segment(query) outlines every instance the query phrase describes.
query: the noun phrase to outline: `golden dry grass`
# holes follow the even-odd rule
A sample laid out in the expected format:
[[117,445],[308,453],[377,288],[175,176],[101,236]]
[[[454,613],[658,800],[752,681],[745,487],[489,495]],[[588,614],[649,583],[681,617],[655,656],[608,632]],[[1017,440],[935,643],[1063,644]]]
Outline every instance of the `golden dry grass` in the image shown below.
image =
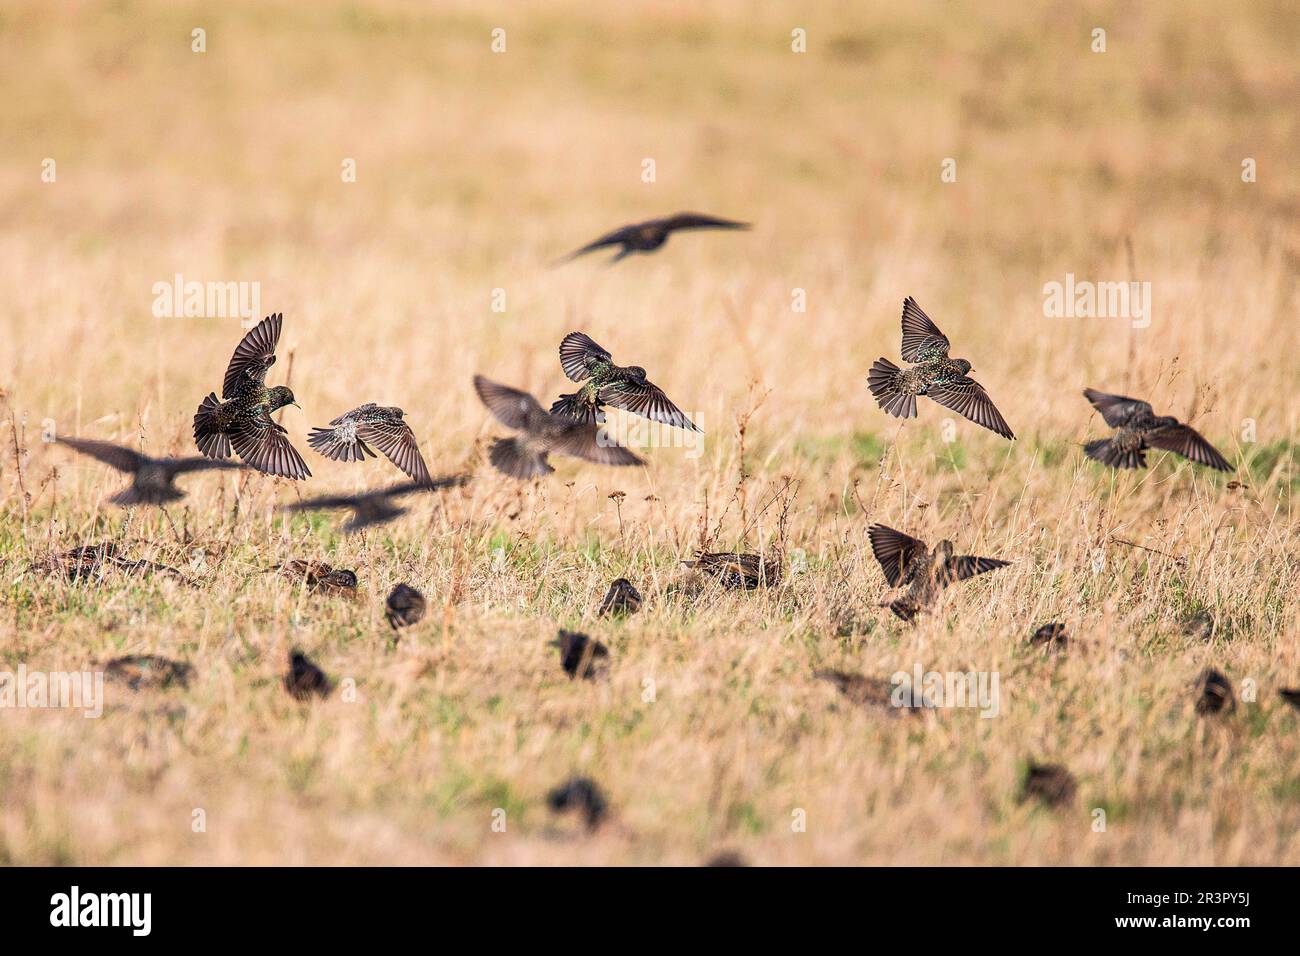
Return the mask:
[[[1003,6],[829,4],[811,15],[794,3],[592,4],[223,3],[220,10],[160,2],[9,4],[0,12],[0,212],[0,385],[5,391],[0,480],[4,666],[74,670],[125,652],[156,652],[193,662],[199,677],[188,690],[111,694],[102,720],[57,711],[0,711],[0,861],[20,863],[694,863],[727,846],[760,863],[1226,864],[1300,862],[1300,718],[1274,692],[1300,683],[1296,328],[1300,25],[1285,3]],[[303,406],[283,418],[316,475],[305,487],[220,475],[191,476],[182,508],[126,514],[104,503],[119,477],[40,441],[40,427],[188,453],[191,416],[242,333],[234,319],[154,319],[152,286],[180,272],[188,279],[260,282],[263,310],[286,313],[281,363]],[[482,438],[499,433],[468,387],[477,370],[549,398],[564,385],[554,347],[574,327],[644,367],[708,432],[701,458],[656,448],[644,473],[572,463],[538,486],[514,486],[481,464]],[[271,509],[299,494],[376,486],[394,475],[384,462],[345,468],[306,451],[306,429],[369,399],[405,407],[434,471],[474,467],[477,481],[376,532],[345,539],[331,515],[285,520]],[[930,403],[903,430],[870,402],[864,374],[878,354],[897,360],[899,301],[910,293],[937,319],[1018,432],[1014,445],[959,420],[953,443],[941,440],[946,411]],[[1237,466],[1236,481],[1162,455],[1142,474],[1106,474],[1076,447],[1102,429],[1079,392],[1086,385],[1143,396],[1201,428]],[[873,520],[1016,563],[962,588],[911,629],[875,606],[885,585],[865,540]],[[996,720],[955,709],[908,721],[853,707],[811,673],[832,666],[883,676],[913,668],[999,671],[1004,700]],[[657,257],[547,268],[553,259],[611,226],[681,208],[754,220],[753,233],[676,236]],[[47,551],[105,539],[196,572],[196,589],[162,577],[69,586],[25,570]],[[770,593],[695,588],[677,561],[702,544],[801,549],[807,568]],[[1045,319],[1041,288],[1069,273],[1094,281],[1151,281],[1154,321],[1144,330],[1115,319]],[[544,793],[571,772],[591,774],[609,793],[615,821],[590,837],[548,818]],[[364,601],[320,601],[261,569],[295,556],[357,568]],[[298,705],[277,683],[294,645],[358,687],[359,701]],[[608,681],[570,683],[544,644],[559,625],[589,631],[613,648]],[[1079,778],[1078,803],[1057,812],[1015,801],[1027,759],[1064,762]],[[1210,664],[1259,694],[1226,720],[1196,718],[1189,685]],[[381,600],[398,579],[425,590],[430,616],[392,647]],[[615,576],[632,578],[650,606],[623,624],[595,619],[595,605]],[[1078,643],[1054,659],[1027,648],[1028,633],[1046,620],[1066,621]],[[1208,643],[1184,627],[1203,611],[1218,622]],[[790,52],[792,28],[808,30],[808,53]],[[207,29],[208,53],[190,52],[193,27]],[[1108,52],[1089,51],[1095,26],[1108,29]],[[488,48],[496,26],[508,31],[504,55]],[[1241,182],[1243,158],[1257,160],[1258,182]],[[946,157],[957,159],[957,183],[940,182]],[[40,181],[43,159],[57,160],[57,182]]]

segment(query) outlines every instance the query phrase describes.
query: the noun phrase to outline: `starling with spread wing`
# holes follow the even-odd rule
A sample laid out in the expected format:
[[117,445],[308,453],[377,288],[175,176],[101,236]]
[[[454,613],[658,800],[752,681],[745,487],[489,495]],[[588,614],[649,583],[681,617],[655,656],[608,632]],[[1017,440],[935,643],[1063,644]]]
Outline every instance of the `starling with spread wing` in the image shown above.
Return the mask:
[[574,393],[562,394],[550,409],[552,414],[576,421],[598,424],[604,421],[603,406],[609,405],[665,425],[700,431],[667,397],[663,390],[647,380],[645,369],[637,366],[622,367],[613,363],[611,354],[582,332],[571,332],[562,340],[559,350],[561,365],[565,373],[572,381],[584,384]]
[[633,253],[650,253],[659,249],[674,231],[699,229],[746,230],[751,228],[750,224],[696,213],[680,213],[673,216],[627,225],[606,234],[568,255],[561,263],[600,249],[618,246],[620,250],[610,263],[616,262]]
[[909,418],[917,416],[916,397],[926,396],[977,424],[1009,439],[1015,436],[981,385],[968,376],[972,365],[966,360],[949,358],[950,341],[910,297],[903,300],[901,357],[912,366],[903,370],[882,356],[873,363],[868,376],[869,388],[881,408],[894,417]]
[[876,524],[869,527],[869,537],[874,555],[880,565],[892,590],[880,606],[888,606],[899,618],[911,622],[919,611],[931,604],[948,585],[1005,566],[1011,562],[998,559],[955,554],[953,542],[944,539],[932,551],[920,540],[883,525]]
[[489,460],[501,473],[523,480],[541,477],[555,471],[547,459],[552,452],[570,455],[600,464],[620,466],[643,465],[644,461],[628,449],[607,440],[594,424],[574,421],[549,413],[530,394],[475,375],[474,385],[480,400],[502,424],[519,432],[514,438],[496,438],[489,452]]
[[228,459],[234,450],[251,468],[270,474],[297,480],[311,476],[310,470],[288,439],[286,430],[270,418],[271,413],[287,405],[297,405],[292,391],[286,386],[265,387],[265,375],[275,360],[274,352],[282,330],[282,315],[278,313],[266,318],[247,334],[236,349],[225,374],[222,400],[212,393],[203,400],[194,417],[194,435],[197,447],[207,458]]
[[1172,451],[1198,464],[1229,472],[1233,467],[1219,452],[1196,431],[1171,416],[1155,416],[1151,405],[1145,401],[1105,393],[1087,387],[1083,394],[1115,432],[1108,438],[1095,440],[1083,445],[1087,456],[1112,468],[1138,469],[1146,467],[1144,452],[1148,449]]
[[401,408],[380,406],[368,402],[332,420],[328,428],[316,428],[310,433],[308,444],[321,454],[329,458],[346,462],[364,460],[365,456],[378,457],[369,445],[374,445],[398,468],[416,482],[427,484],[432,481],[412,429],[404,420],[404,412]]
[[179,459],[150,457],[125,446],[103,441],[62,437],[58,442],[132,476],[132,485],[108,499],[113,503],[125,507],[142,504],[161,505],[184,498],[185,493],[174,486],[174,479],[181,474],[205,470],[240,469],[243,465],[233,462],[193,456]]

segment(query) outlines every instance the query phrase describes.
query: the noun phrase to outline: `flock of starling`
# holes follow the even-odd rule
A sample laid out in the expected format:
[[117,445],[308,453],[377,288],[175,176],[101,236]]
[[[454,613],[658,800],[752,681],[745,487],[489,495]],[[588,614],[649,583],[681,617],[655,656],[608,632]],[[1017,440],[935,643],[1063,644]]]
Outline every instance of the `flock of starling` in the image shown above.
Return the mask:
[[[611,440],[602,428],[609,407],[670,427],[701,431],[639,365],[620,366],[608,351],[583,332],[566,334],[559,346],[560,369],[578,388],[557,398],[548,409],[529,393],[476,374],[474,392],[491,415],[514,434],[494,439],[487,455],[495,470],[522,482],[542,478],[554,471],[550,455],[565,455],[605,466],[644,466],[644,458]],[[78,438],[59,439],[62,444],[130,476],[131,484],[108,499],[119,506],[166,506],[185,496],[174,482],[180,476],[204,470],[249,469],[295,481],[311,477],[310,469],[272,413],[298,403],[288,385],[266,385],[283,328],[282,313],[265,318],[239,341],[224,374],[220,398],[212,391],[200,402],[192,422],[198,457],[154,458],[124,446]],[[383,455],[406,477],[405,481],[359,494],[318,496],[285,506],[285,510],[347,509],[352,513],[343,530],[356,531],[401,517],[408,496],[465,484],[469,475],[431,476],[403,409],[366,402],[312,430],[306,444],[325,458],[352,464]],[[880,356],[869,369],[866,386],[884,413],[904,419],[918,416],[917,397],[925,397],[1010,441],[1016,437],[965,359],[950,357],[951,341],[910,296],[903,302],[901,356],[905,369]],[[1009,565],[1005,559],[957,554],[953,541],[941,540],[934,547],[897,529],[874,523],[867,534],[888,588],[879,604],[910,623],[949,586]],[[1230,472],[1231,464],[1195,430],[1170,416],[1156,416],[1148,402],[1086,388],[1083,394],[1114,432],[1082,446],[1086,457],[1115,469],[1144,468],[1148,450],[1171,451],[1203,466]],[[693,212],[621,227],[576,250],[562,262],[602,249],[619,249],[612,261],[660,249],[674,231],[706,229],[746,230],[750,224]],[[684,564],[737,591],[777,587],[784,576],[782,555],[700,551]],[[45,570],[79,580],[114,569],[130,572],[173,569],[125,558],[110,544],[79,548],[47,559]],[[610,666],[610,648],[585,634],[561,629],[553,643],[561,670],[572,680],[599,679]],[[108,662],[106,673],[133,688],[187,683],[193,668],[152,655],[135,655]],[[357,574],[319,562],[291,561],[270,570],[301,582],[310,594],[356,597]],[[557,813],[576,808],[593,829],[607,813],[607,800],[591,780],[577,777],[553,791],[547,801]],[[1076,782],[1063,766],[1029,764],[1021,793],[1058,806],[1073,799]],[[831,683],[854,704],[892,709],[890,684],[884,680],[838,671],[819,671],[813,676]],[[302,652],[293,650],[282,684],[298,700],[330,696],[334,682]],[[385,618],[394,631],[417,624],[427,611],[424,595],[403,582],[395,586],[386,600]],[[1199,679],[1195,710],[1213,715],[1236,707],[1230,682],[1215,670]],[[630,580],[616,579],[598,608],[598,616],[635,614],[644,600]],[[1064,624],[1039,626],[1029,641],[1032,646],[1062,650],[1068,642]],[[1282,690],[1283,700],[1300,709],[1300,690]],[[919,714],[925,705],[917,703],[906,711]]]

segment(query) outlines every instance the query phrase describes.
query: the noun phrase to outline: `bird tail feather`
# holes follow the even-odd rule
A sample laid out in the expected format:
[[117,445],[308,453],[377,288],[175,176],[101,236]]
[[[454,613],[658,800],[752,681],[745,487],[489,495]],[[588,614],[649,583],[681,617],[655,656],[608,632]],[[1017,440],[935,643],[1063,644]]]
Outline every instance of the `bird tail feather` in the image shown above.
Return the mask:
[[885,358],[881,357],[874,362],[868,374],[868,386],[880,407],[892,416],[903,418],[916,417],[916,396],[903,392],[899,387],[901,369]]
[[580,400],[580,393],[561,394],[557,400],[550,408],[550,413],[570,420],[591,424],[598,424],[598,415],[596,407]]
[[194,435],[197,447],[204,456],[216,459],[228,459],[232,452],[230,440],[226,434],[221,431],[215,414],[221,403],[215,393],[210,393],[202,402],[194,417]]
[[350,442],[339,438],[332,428],[315,428],[309,435],[308,444],[320,454],[331,459],[345,462],[364,461],[367,456],[378,457],[359,437]]
[[1122,449],[1110,438],[1091,441],[1084,445],[1084,451],[1087,456],[1112,468],[1135,469],[1145,467],[1145,462],[1141,449],[1136,448]]

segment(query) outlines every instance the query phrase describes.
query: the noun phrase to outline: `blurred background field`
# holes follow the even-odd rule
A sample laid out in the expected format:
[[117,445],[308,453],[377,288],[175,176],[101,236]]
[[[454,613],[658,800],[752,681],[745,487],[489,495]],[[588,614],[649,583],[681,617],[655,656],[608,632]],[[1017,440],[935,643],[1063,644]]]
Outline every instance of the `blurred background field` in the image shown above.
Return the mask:
[[[75,670],[123,653],[160,652],[196,665],[190,689],[111,694],[105,716],[0,710],[0,861],[14,863],[696,863],[723,847],[768,863],[1300,864],[1300,716],[1277,700],[1277,687],[1300,685],[1297,275],[1300,270],[1300,22],[1291,3],[1019,4],[571,3],[8,2],[0,10],[0,574],[2,666]],[[41,441],[42,424],[159,453],[191,453],[191,418],[243,333],[236,318],[154,318],[154,287],[182,273],[186,280],[259,283],[262,311],[286,314],[273,384],[289,380],[302,405],[281,419],[315,474],[305,486],[221,474],[193,476],[170,514],[117,512],[103,501],[120,477]],[[565,462],[540,486],[513,486],[481,461],[486,439],[501,432],[472,394],[475,371],[552,398],[566,388],[555,346],[570,329],[585,330],[623,362],[640,364],[706,432],[702,456],[650,448],[644,473]],[[284,520],[271,509],[300,495],[374,487],[396,476],[385,461],[337,466],[306,449],[306,431],[367,400],[404,407],[434,472],[473,469],[477,480],[368,535],[343,538],[332,515]],[[930,404],[902,430],[870,401],[865,371],[878,355],[898,361],[900,303],[909,293],[939,323],[1019,436],[1002,440]],[[1222,476],[1158,454],[1148,472],[1112,475],[1082,458],[1078,445],[1104,428],[1080,393],[1085,385],[1142,397],[1197,426],[1238,469]],[[1015,564],[963,587],[912,629],[875,606],[886,586],[865,539],[874,520]],[[1000,671],[1004,701],[998,719],[950,709],[914,722],[854,707],[811,673],[829,666],[881,676],[923,668]],[[46,552],[111,538],[138,556],[196,569],[197,589],[160,577],[69,586],[26,570]],[[609,228],[684,209],[753,221],[753,232],[677,234],[656,256],[550,264]],[[698,546],[782,549],[805,569],[768,594],[701,588],[677,562]],[[1044,317],[1042,286],[1070,274],[1088,280],[1151,282],[1153,321]],[[543,795],[570,772],[588,773],[609,792],[614,821],[588,836],[549,819]],[[277,684],[291,646],[358,684],[360,701],[297,705]],[[363,602],[321,601],[262,569],[293,557],[357,568]],[[569,683],[545,643],[561,625],[587,631],[612,646],[609,681]],[[1064,762],[1080,780],[1078,805],[1053,812],[1015,799],[1027,759]],[[1211,664],[1259,696],[1218,722],[1191,714],[1192,681]],[[425,590],[431,615],[392,644],[381,600],[398,579]],[[640,586],[649,608],[620,625],[593,616],[606,585],[620,575]],[[1045,659],[1025,639],[1047,620],[1066,621],[1077,644]]]

